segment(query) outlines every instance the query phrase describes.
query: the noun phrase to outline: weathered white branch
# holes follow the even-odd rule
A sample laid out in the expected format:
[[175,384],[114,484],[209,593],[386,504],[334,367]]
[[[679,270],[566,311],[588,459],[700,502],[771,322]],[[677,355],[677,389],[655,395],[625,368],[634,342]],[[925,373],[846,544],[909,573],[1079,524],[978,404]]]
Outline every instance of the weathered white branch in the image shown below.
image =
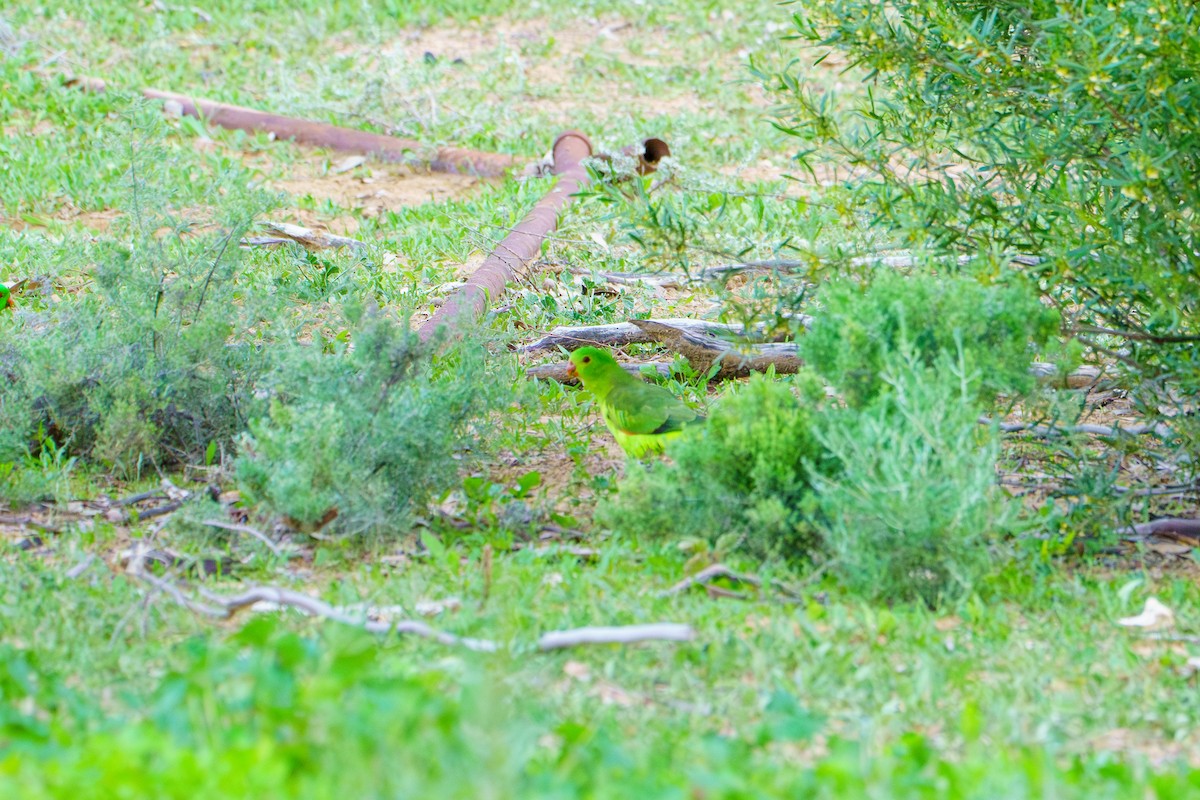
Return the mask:
[[207,603],[188,597],[179,586],[143,570],[142,558],[131,560],[129,574],[159,589],[185,608],[215,619],[229,619],[241,610],[261,602],[296,608],[309,614],[360,628],[372,633],[383,634],[391,633],[410,634],[432,639],[443,644],[462,646],[475,651],[492,652],[499,648],[493,641],[462,637],[436,630],[423,622],[408,620],[393,622],[365,620],[354,617],[316,598],[291,590],[272,587],[256,587],[228,598],[201,589]]
[[[675,584],[670,588],[659,593],[660,598],[679,594],[695,586],[703,586],[710,591],[722,591],[710,585],[713,580],[724,577],[735,583],[739,583],[763,589],[763,580],[755,576],[736,572],[724,564],[718,563],[704,568],[693,575],[687,577]],[[798,593],[779,582],[772,580],[770,586],[793,600],[801,597]],[[748,599],[744,596],[731,593],[727,593],[722,596],[731,596],[741,599]]]
[[[423,622],[413,620],[389,621],[364,619],[301,592],[274,587],[256,587],[232,596],[224,596],[202,589],[198,592],[209,602],[203,602],[188,596],[179,586],[144,571],[141,558],[131,561],[129,574],[165,593],[181,606],[214,619],[229,619],[241,610],[262,603],[294,608],[314,616],[357,627],[375,634],[409,634],[431,639],[445,645],[461,646],[477,652],[496,652],[501,645],[491,640],[463,637],[437,630]],[[611,627],[588,627],[547,633],[538,640],[538,649],[546,651],[588,644],[627,644],[650,640],[689,641],[695,637],[695,631],[688,625],[672,623]]]
[[565,648],[588,644],[626,644],[652,640],[679,641],[689,641],[695,638],[696,633],[690,625],[671,623],[652,624],[611,627],[587,627],[547,633],[538,640],[538,649],[545,651]]
[[[1041,439],[1072,434],[1087,434],[1110,438],[1115,438],[1122,435],[1133,436],[1152,434],[1164,439],[1172,438],[1174,434],[1168,426],[1161,422],[1153,425],[1117,426],[1110,426],[1087,424],[1064,426],[1051,426],[1028,423],[996,423],[1001,432],[1026,432]],[[977,422],[983,425],[992,425],[994,420],[982,415]]]

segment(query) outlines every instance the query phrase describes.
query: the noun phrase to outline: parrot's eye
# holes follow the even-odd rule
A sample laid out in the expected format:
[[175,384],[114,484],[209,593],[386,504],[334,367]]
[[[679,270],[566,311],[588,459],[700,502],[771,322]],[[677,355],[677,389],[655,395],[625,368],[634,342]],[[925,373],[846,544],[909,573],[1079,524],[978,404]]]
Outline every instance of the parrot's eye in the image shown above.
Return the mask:
[[585,364],[590,363],[590,357],[584,357],[581,362]]

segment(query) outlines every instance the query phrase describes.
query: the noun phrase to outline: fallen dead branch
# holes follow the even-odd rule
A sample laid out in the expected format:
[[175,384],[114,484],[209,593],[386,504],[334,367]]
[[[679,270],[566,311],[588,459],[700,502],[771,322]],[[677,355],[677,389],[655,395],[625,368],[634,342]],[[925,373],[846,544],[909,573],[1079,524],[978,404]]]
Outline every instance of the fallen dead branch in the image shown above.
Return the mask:
[[580,267],[569,270],[575,274],[597,277],[607,283],[617,285],[642,285],[658,288],[684,289],[691,282],[687,276],[677,273],[658,273],[594,272],[590,269]]
[[[232,596],[224,596],[201,589],[202,600],[190,596],[178,585],[149,573],[144,568],[145,560],[140,555],[130,559],[129,574],[162,592],[181,606],[201,615],[220,620],[230,619],[240,611],[262,603],[276,607],[290,607],[313,616],[360,628],[375,634],[409,634],[433,640],[445,645],[460,646],[478,652],[496,652],[501,646],[493,640],[464,637],[437,630],[423,622],[412,620],[387,621],[366,619],[349,614],[319,599],[296,591],[274,587],[255,587]],[[589,644],[628,644],[651,640],[670,641],[690,641],[696,637],[692,626],[676,623],[605,627],[586,627],[546,633],[537,641],[538,650],[547,651]]]
[[[566,385],[579,385],[578,379],[568,375],[568,362],[532,366],[526,370],[526,376],[532,379],[553,380]],[[622,362],[621,367],[634,376],[641,376],[644,370],[650,370],[665,378],[670,376],[670,366],[667,362],[655,361],[648,362]]]
[[1089,389],[1098,388],[1108,375],[1103,369],[1093,366],[1085,365],[1079,367],[1067,375],[1063,375],[1056,365],[1043,362],[1034,362],[1030,368],[1030,372],[1039,382],[1060,388],[1079,389]]
[[159,489],[147,491],[121,498],[112,502],[112,506],[119,507],[136,504],[151,499],[167,499],[166,495]]
[[254,237],[246,237],[241,240],[242,247],[259,246],[274,246],[290,242],[295,242],[310,250],[335,249],[346,247],[357,250],[366,249],[367,245],[363,242],[355,239],[336,235],[286,223],[264,222],[264,226],[275,232],[276,236]]
[[120,561],[126,564],[129,571],[144,570],[147,564],[156,564],[165,569],[181,571],[193,571],[203,576],[224,575],[229,574],[235,562],[230,558],[200,558],[178,553],[169,549],[149,548],[142,546],[137,548],[124,550],[118,556]]
[[256,587],[230,597],[224,597],[208,591],[201,591],[205,601],[189,597],[179,586],[145,571],[139,558],[130,564],[129,574],[165,593],[182,606],[197,613],[216,619],[230,619],[238,612],[259,603],[270,603],[276,606],[294,608],[310,615],[361,628],[371,633],[384,634],[392,633],[409,634],[431,639],[443,644],[461,646],[477,651],[492,652],[498,649],[497,643],[486,640],[461,637],[437,630],[422,622],[412,620],[388,621],[358,619],[316,598],[291,590],[273,587]]
[[708,334],[699,334],[651,320],[629,320],[633,324],[662,346],[685,357],[694,370],[702,374],[711,374],[710,380],[725,380],[747,376],[753,372],[764,372],[772,366],[778,374],[796,373],[801,365],[796,344],[791,342],[758,344],[753,346],[746,352],[737,349],[730,343]]
[[225,530],[241,533],[251,536],[261,542],[270,549],[272,553],[278,556],[284,555],[283,550],[274,542],[262,532],[250,526],[209,519],[211,520],[204,520],[202,524]]
[[[670,284],[663,282],[655,285],[682,288],[684,284],[715,279],[726,279],[735,275],[748,272],[773,272],[786,273],[810,270],[825,263],[826,259],[811,258],[806,260],[786,259],[772,259],[741,262],[705,268],[692,275],[671,276],[677,282]],[[932,261],[928,256],[916,256],[909,253],[894,253],[889,255],[875,254],[851,258],[848,263],[852,266],[874,266],[898,269],[905,269]],[[1028,266],[1040,264],[1040,258],[1028,255],[1013,255],[1008,258],[1010,263]],[[954,260],[960,266],[970,263],[972,256],[964,255]],[[628,275],[625,273],[613,273],[619,275]]]
[[670,641],[689,641],[695,638],[695,631],[690,625],[671,623],[659,623],[657,624],[634,625],[611,627],[587,627],[547,633],[538,640],[538,648],[543,651],[567,648],[581,645],[600,644],[627,644],[653,640]]
[[1164,439],[1170,439],[1174,435],[1170,428],[1162,422],[1151,425],[1119,426],[1110,426],[1087,424],[1064,426],[1043,425],[1031,423],[997,423],[985,416],[981,416],[978,421],[982,425],[996,424],[1000,431],[1008,433],[1025,432],[1039,438],[1050,438],[1074,434],[1086,434],[1109,438],[1116,438],[1120,436],[1136,436],[1152,434]]
[[[528,354],[561,348],[570,351],[586,345],[617,347],[631,344],[652,343],[658,341],[653,335],[631,321],[604,325],[584,326],[560,326],[553,329],[548,335],[537,341],[517,349],[519,353]],[[762,342],[767,340],[765,325],[759,325],[749,330],[743,325],[684,318],[670,318],[658,320],[647,320],[702,336],[735,336],[747,341]],[[768,339],[773,342],[781,342],[789,333],[781,332],[778,336]],[[799,322],[807,327],[811,322],[811,317],[798,317]]]
[[1131,525],[1127,530],[1132,533],[1132,537],[1143,538],[1155,535],[1172,534],[1200,539],[1200,519],[1176,518],[1162,518],[1153,521]]
[[138,521],[142,521],[171,513],[182,507],[182,501],[174,501],[161,506],[137,512]]
[[[773,366],[777,374],[795,373],[802,364],[796,343],[787,341],[761,342],[743,349],[724,339],[724,335],[765,339],[765,326],[747,332],[743,326],[694,319],[680,318],[658,320],[633,319],[623,323],[589,326],[560,326],[541,339],[519,348],[518,352],[528,354],[557,349],[573,350],[586,345],[616,347],[632,344],[656,343],[685,357],[697,372],[706,373],[716,364],[721,365],[710,380],[717,381],[747,376],[753,372],[764,372]],[[1053,363],[1034,362],[1029,371],[1041,381],[1074,389],[1094,388],[1106,374],[1096,367],[1083,366],[1064,377]],[[531,366],[526,371],[527,378],[552,380],[571,385],[579,383],[567,375],[568,363]],[[635,375],[650,367],[664,376],[670,375],[669,364],[660,360],[622,364],[625,369]],[[796,319],[807,328],[812,325],[812,317],[801,315]]]

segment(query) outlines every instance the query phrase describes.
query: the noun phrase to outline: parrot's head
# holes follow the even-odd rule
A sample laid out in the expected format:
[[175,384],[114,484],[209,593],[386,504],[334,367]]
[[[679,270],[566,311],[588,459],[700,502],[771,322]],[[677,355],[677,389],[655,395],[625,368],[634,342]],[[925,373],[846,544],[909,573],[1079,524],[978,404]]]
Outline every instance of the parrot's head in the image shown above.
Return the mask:
[[0,310],[2,310],[15,307],[15,301],[13,300],[11,290],[5,284],[0,284]]
[[577,378],[586,385],[590,382],[599,379],[614,368],[621,369],[618,363],[608,351],[595,347],[584,347],[576,350],[571,354],[567,373],[569,377]]

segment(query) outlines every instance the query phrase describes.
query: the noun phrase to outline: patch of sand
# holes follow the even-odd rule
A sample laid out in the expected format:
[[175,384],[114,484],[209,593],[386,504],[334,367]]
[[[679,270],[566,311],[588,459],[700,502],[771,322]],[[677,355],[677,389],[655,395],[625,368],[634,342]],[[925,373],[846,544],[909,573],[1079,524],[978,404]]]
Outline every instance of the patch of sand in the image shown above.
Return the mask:
[[372,162],[347,173],[326,172],[311,163],[301,166],[297,174],[281,179],[270,179],[264,185],[299,198],[310,197],[317,201],[328,201],[344,209],[356,209],[369,218],[391,209],[447,200],[466,195],[485,182],[477,177],[417,171],[402,165]]

